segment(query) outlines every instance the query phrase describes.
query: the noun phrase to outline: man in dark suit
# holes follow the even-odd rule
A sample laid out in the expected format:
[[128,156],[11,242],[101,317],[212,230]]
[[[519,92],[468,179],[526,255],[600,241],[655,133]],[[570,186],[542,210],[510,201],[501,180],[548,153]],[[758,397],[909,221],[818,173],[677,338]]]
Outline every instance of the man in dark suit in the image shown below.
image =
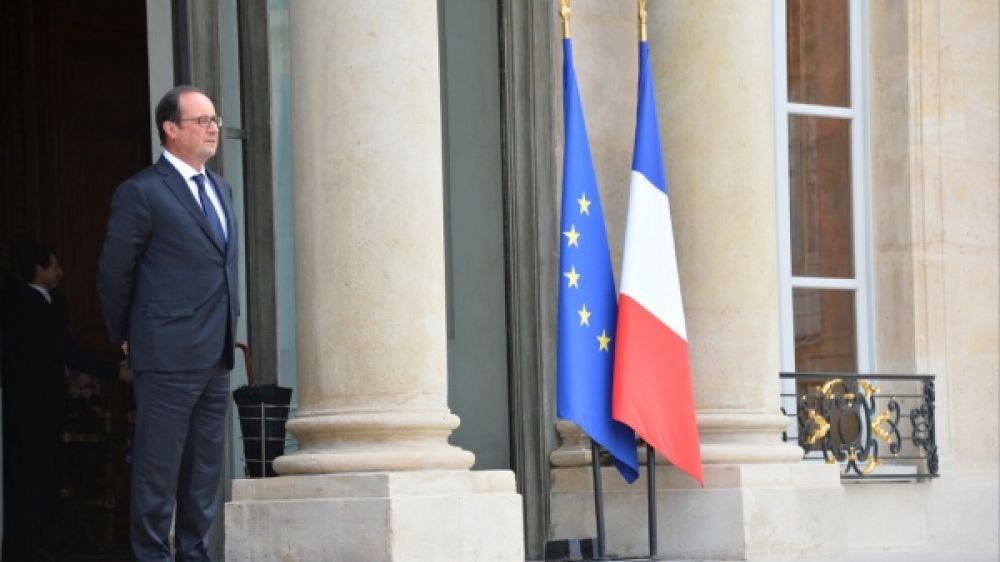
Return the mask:
[[238,314],[237,231],[230,184],[203,166],[215,155],[220,138],[221,122],[209,97],[194,87],[182,86],[165,93],[154,113],[164,153],[155,165],[141,171],[120,185],[113,196],[110,219],[99,265],[98,291],[112,342],[127,342],[128,356],[134,375],[137,415],[133,453],[131,519],[131,542],[137,562],[165,562],[173,560],[168,536],[174,514],[176,560],[208,562],[207,533],[217,509],[216,491],[221,471],[226,410],[229,399],[229,373],[233,366],[233,340]]
[[48,246],[26,241],[15,244],[10,255],[11,274],[5,282],[2,295],[3,365],[4,532],[3,561],[9,562],[49,560],[44,548],[55,519],[58,488],[59,435],[63,428],[67,405],[66,366],[108,380],[117,373],[124,381],[130,375],[112,363],[97,359],[76,343],[69,333],[69,307],[59,287],[63,273],[55,254]]

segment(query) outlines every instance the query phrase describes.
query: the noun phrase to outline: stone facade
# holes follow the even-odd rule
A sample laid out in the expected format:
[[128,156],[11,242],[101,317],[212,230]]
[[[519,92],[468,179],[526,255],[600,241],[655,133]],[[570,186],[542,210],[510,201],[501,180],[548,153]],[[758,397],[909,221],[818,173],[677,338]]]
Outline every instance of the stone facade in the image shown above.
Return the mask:
[[[659,467],[660,534],[664,555],[703,559],[835,558],[840,551],[998,552],[998,390],[1000,386],[998,236],[998,8],[993,1],[872,0],[865,7],[869,226],[875,371],[932,373],[937,376],[938,440],[942,453],[941,478],[921,482],[842,484],[835,466],[800,463],[801,450],[780,440],[785,421],[778,410],[779,338],[775,175],[774,108],[772,3],[763,0],[668,0],[650,3],[649,37],[689,338],[706,480],[703,490],[669,466]],[[227,513],[227,539],[252,538],[250,551],[229,550],[231,560],[311,560],[343,547],[331,560],[358,555],[352,544],[372,543],[364,533],[326,532],[307,522],[318,516],[343,529],[360,513],[377,528],[379,555],[365,560],[424,560],[412,549],[448,544],[464,533],[488,535],[481,518],[493,517],[508,541],[442,545],[435,560],[522,560],[520,517],[510,473],[469,473],[467,456],[443,442],[455,424],[444,400],[442,263],[436,33],[433,1],[398,4],[399,10],[376,12],[368,3],[295,1],[291,6],[299,308],[299,369],[302,412],[289,428],[303,440],[304,450],[277,463],[284,476],[271,483],[237,482]],[[632,2],[574,0],[572,22],[576,66],[616,271],[620,268],[635,107],[637,25]],[[545,533],[550,540],[594,535],[586,442],[563,426],[566,443],[551,455]],[[645,547],[644,487],[626,486],[606,468],[609,548],[620,555],[640,555]],[[538,92],[536,99],[551,99],[559,116],[560,24],[552,7],[538,7],[538,14],[551,14],[551,46],[537,46],[554,90]],[[424,544],[412,535],[426,524],[417,506],[426,501],[444,521],[463,521]],[[384,296],[413,305],[404,321],[409,339],[369,348],[401,320]],[[371,194],[399,177],[401,169],[413,188],[390,203]],[[561,162],[561,118],[552,123],[555,143],[532,157]],[[402,263],[422,280],[404,283],[385,273],[389,263]],[[400,226],[373,244],[369,237],[374,220]],[[543,186],[540,199],[558,199],[559,181]],[[384,540],[392,522],[403,524],[398,543]],[[360,512],[343,509],[360,496],[366,505]],[[366,326],[364,333],[347,333],[342,325]],[[289,543],[314,545],[295,555]],[[418,204],[425,210],[418,217],[404,212]],[[539,367],[554,376],[550,356]],[[344,105],[324,103],[329,91]],[[379,34],[394,29],[391,43]],[[322,123],[338,123],[335,135]]]

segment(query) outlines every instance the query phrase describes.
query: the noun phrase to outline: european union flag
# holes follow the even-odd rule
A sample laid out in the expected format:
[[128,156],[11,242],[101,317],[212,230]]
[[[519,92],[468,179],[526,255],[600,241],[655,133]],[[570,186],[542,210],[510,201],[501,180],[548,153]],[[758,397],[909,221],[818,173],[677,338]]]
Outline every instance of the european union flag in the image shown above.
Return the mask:
[[564,102],[565,144],[561,216],[557,370],[557,415],[577,424],[596,442],[609,451],[624,479],[631,483],[639,476],[634,431],[611,418],[612,373],[617,309],[617,298],[605,225],[573,64],[571,39],[563,40],[564,56]]

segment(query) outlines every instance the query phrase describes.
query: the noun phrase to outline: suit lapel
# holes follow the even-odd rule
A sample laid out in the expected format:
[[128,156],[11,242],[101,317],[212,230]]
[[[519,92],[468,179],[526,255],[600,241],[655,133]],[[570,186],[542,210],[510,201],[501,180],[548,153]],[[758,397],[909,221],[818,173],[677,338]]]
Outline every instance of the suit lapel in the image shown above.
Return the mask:
[[190,213],[205,235],[221,252],[226,251],[216,243],[209,224],[200,206],[195,200],[185,180],[176,169],[162,155],[156,166],[157,170],[164,176],[164,180],[170,190],[186,210]]

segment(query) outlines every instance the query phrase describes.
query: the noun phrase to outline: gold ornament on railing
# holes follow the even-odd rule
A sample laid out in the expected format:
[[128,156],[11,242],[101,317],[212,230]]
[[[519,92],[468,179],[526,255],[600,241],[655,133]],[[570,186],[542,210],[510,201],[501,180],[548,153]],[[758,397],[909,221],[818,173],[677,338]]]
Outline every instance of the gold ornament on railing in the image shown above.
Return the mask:
[[828,399],[832,399],[836,397],[836,394],[831,392],[831,389],[838,384],[842,384],[842,379],[838,378],[826,382],[825,384],[820,387],[817,387],[817,391]]
[[824,438],[830,429],[830,425],[824,417],[817,413],[815,409],[809,408],[807,412],[808,419],[813,422],[814,427],[808,436],[806,437],[805,442],[810,445],[814,445],[819,441]]
[[[872,455],[869,459],[865,466],[862,470],[862,475],[869,475],[873,471],[881,464],[881,460],[876,456]],[[845,474],[848,472],[845,470]]]
[[[894,443],[892,433],[883,428],[881,424],[889,422],[891,424],[893,411],[886,410],[873,419],[870,425],[873,433],[889,446],[891,451]],[[898,452],[893,451],[893,456],[898,456]]]
[[874,385],[868,381],[863,379],[859,379],[857,384],[863,388],[866,399],[870,399],[872,395],[880,393],[880,388]]

